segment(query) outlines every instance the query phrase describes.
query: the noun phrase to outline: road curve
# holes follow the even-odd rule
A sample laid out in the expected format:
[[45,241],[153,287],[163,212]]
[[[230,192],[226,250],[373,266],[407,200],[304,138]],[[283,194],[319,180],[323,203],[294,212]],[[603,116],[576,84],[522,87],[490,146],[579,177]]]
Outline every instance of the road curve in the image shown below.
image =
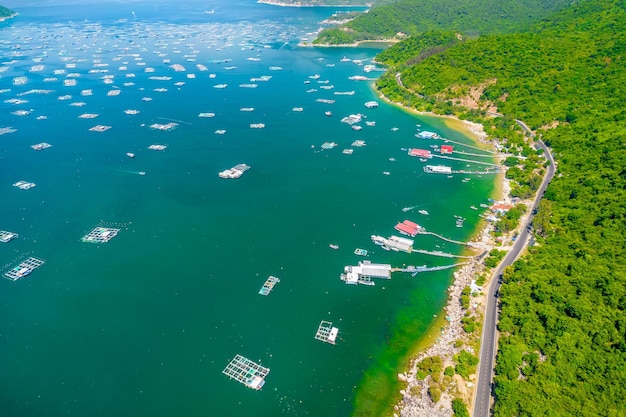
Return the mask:
[[[530,237],[529,226],[532,222],[535,212],[546,189],[556,172],[556,167],[550,149],[539,139],[536,144],[542,149],[549,162],[542,184],[537,192],[530,213],[524,222],[514,245],[497,267],[485,292],[486,296],[486,303],[481,346],[479,358],[478,379],[476,385],[476,394],[474,400],[473,417],[489,417],[491,408],[492,385],[495,356],[497,345],[497,334],[496,330],[498,318],[498,301],[500,285],[500,277],[504,268],[512,264],[527,245]],[[532,134],[526,125],[520,121],[516,121],[527,133]]]

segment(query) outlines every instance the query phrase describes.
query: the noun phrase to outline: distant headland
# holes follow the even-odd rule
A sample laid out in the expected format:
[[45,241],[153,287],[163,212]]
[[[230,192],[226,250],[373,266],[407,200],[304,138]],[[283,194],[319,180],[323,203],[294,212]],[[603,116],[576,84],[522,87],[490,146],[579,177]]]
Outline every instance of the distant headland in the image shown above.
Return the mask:
[[3,6],[0,6],[0,22],[14,17],[18,15],[18,13],[11,10]]
[[301,0],[303,1],[295,0],[258,0],[257,3],[285,7],[351,7],[370,6],[374,3],[371,1],[347,0]]

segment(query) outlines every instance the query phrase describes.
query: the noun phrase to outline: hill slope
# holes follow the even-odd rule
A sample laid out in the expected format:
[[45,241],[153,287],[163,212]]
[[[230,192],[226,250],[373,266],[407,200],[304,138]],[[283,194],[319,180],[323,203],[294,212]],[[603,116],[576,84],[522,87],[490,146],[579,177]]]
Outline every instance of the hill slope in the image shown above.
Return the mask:
[[0,5],[0,19],[8,17],[13,15],[16,13],[11,10],[5,7]]
[[473,35],[480,33],[506,33],[518,30],[570,4],[568,0],[448,0],[401,0],[391,4],[375,6],[367,13],[361,15],[342,27],[323,30],[314,43],[326,44],[350,43],[358,40],[390,39],[400,32],[409,35],[415,35],[432,30],[451,30]]
[[[417,65],[405,66],[406,59],[388,62],[399,65],[377,83],[382,92],[393,99],[426,110],[448,113],[464,111],[466,116],[482,121],[487,129],[507,138],[512,118],[522,119],[538,131],[555,152],[558,162],[558,175],[547,190],[534,225],[539,243],[530,254],[505,273],[501,304],[500,338],[495,381],[495,416],[527,416],[531,415],[612,416],[625,415],[619,398],[626,398],[626,266],[626,246],[622,231],[626,226],[626,170],[626,110],[623,105],[626,94],[626,4],[623,0],[592,0],[581,2],[538,24],[526,33],[484,36],[475,40],[455,43],[443,52],[425,58]],[[458,106],[472,94],[475,110],[461,111]],[[484,117],[487,108],[496,109],[508,117],[495,119]],[[406,89],[397,86],[395,71],[400,71]],[[416,58],[424,50],[418,48],[412,55]]]

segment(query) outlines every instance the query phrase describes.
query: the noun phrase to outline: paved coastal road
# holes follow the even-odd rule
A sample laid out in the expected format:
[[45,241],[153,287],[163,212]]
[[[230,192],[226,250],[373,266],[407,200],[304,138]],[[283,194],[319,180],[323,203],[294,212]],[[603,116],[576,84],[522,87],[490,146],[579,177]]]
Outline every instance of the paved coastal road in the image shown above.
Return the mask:
[[[547,158],[550,163],[532,206],[531,212],[524,223],[514,245],[496,269],[489,286],[485,292],[486,296],[486,306],[479,362],[478,378],[474,403],[473,417],[488,417],[490,413],[492,388],[492,382],[496,348],[497,348],[496,333],[498,306],[498,299],[500,284],[499,279],[505,267],[512,264],[527,245],[531,235],[529,231],[535,211],[549,183],[555,175],[556,167],[551,152],[540,139],[537,143],[539,147],[543,149]],[[516,121],[527,133],[531,134],[530,130],[522,121]]]

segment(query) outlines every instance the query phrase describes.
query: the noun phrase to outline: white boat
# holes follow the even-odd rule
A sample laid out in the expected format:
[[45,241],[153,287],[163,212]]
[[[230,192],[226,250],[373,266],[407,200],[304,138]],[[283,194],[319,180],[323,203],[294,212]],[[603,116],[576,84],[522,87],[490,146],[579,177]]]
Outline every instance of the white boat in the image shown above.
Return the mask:
[[135,154],[130,152],[127,152],[126,155],[130,158],[134,158],[135,156]]
[[330,116],[328,117],[332,116],[332,112],[331,111],[327,111],[324,113],[326,116]]
[[417,212],[423,215],[429,215],[429,212],[426,210],[422,209]]
[[374,244],[381,246],[385,244],[386,240],[386,239],[381,236],[375,235],[371,235],[371,239]]
[[330,248],[335,250],[339,249],[339,246],[335,244],[330,244],[329,246]]

